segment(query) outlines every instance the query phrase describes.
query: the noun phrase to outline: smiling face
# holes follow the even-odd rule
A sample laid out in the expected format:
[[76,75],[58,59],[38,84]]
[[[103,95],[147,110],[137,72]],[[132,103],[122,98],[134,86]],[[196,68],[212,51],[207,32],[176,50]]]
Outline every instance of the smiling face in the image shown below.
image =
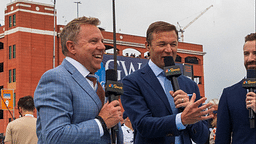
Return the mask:
[[69,56],[81,63],[86,69],[92,73],[94,73],[99,69],[101,68],[101,63],[103,58],[104,50],[105,52],[105,47],[103,43],[103,37],[100,31],[96,26],[88,24],[84,25],[81,25],[79,34],[78,35],[76,39],[76,42],[71,41],[67,41],[67,45],[69,52],[68,56]]
[[151,44],[150,44],[146,42],[146,46],[150,54],[150,58],[154,64],[163,69],[165,65],[164,61],[164,57],[168,56],[172,56],[175,61],[177,54],[177,50],[178,44],[177,35],[175,31],[174,30],[172,31],[168,31],[153,33],[152,36]]
[[254,41],[247,41],[244,45],[244,50],[243,48],[244,54],[244,64],[247,70],[250,69],[255,69],[256,71],[256,40],[252,40]]

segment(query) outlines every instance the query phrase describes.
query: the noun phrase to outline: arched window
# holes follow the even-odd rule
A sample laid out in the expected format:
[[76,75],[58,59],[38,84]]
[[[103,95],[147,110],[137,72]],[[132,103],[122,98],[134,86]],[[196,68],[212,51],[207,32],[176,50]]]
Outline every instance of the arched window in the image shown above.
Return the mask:
[[127,48],[123,50],[123,56],[137,57],[139,57],[140,59],[141,55],[141,52],[135,49],[131,48]]
[[0,44],[0,50],[4,48],[4,45],[1,41]]
[[149,51],[148,51],[144,53],[144,58],[150,59],[149,58]]
[[[105,45],[105,49],[106,47],[105,52],[108,54],[114,54],[114,47],[113,46]],[[119,49],[117,49],[117,55],[119,53]]]
[[181,62],[181,57],[178,55],[177,54],[175,61],[176,62]]
[[198,64],[199,62],[198,63],[198,58],[196,57],[186,57],[185,59],[185,63]]

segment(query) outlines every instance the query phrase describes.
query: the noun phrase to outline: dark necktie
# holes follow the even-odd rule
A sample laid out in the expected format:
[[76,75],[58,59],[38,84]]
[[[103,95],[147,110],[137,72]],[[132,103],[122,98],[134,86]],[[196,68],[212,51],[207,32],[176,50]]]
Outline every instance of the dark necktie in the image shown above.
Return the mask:
[[105,93],[101,85],[97,80],[97,79],[94,75],[90,74],[88,74],[86,78],[93,82],[94,87],[97,82],[97,85],[96,92],[102,103],[102,105],[104,105]]

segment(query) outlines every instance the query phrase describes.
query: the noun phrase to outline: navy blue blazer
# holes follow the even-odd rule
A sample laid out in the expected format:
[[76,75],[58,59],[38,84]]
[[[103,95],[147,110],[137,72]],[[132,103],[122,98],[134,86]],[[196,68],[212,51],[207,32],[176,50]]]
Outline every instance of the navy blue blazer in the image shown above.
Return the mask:
[[249,112],[246,108],[246,102],[245,102],[247,91],[246,89],[242,87],[242,81],[241,81],[230,87],[224,89],[221,97],[220,100],[218,108],[217,121],[216,142],[216,144],[230,144],[231,140],[231,135],[232,137],[232,144],[256,144],[256,128],[252,129],[251,130],[248,116],[249,118]]
[[[208,139],[208,132],[207,123],[201,121],[197,123],[192,125],[188,125],[186,129],[181,131],[177,129],[175,121],[176,114],[173,114],[169,103],[166,95],[160,83],[148,64],[147,65],[131,74],[127,76],[123,79],[123,83],[124,93],[121,97],[121,102],[131,121],[134,129],[134,140],[135,144],[167,144],[174,143],[175,139],[175,136],[181,135],[182,144],[191,144],[191,139],[198,144],[204,144]],[[200,97],[200,95],[198,87],[195,82],[186,77],[182,75],[178,79],[179,85],[182,90],[189,94],[196,93],[198,100]]]

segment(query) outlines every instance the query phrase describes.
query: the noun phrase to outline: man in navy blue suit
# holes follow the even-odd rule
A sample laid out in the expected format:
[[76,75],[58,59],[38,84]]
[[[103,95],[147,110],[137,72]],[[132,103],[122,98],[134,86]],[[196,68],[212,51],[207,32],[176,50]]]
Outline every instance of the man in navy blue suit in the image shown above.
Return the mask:
[[[212,104],[201,105],[207,98],[200,98],[200,95],[198,87],[196,83],[190,79],[182,75],[178,77],[180,89],[174,92],[166,89],[173,86],[168,87],[164,84],[169,83],[163,73],[163,69],[165,65],[164,61],[164,57],[171,56],[175,59],[177,54],[178,40],[178,33],[175,26],[163,21],[160,21],[152,23],[148,28],[145,45],[150,55],[150,59],[147,65],[123,79],[123,83],[124,93],[121,97],[121,101],[124,108],[132,123],[132,127],[134,128],[134,144],[168,144],[172,143],[179,144],[190,144],[192,143],[191,139],[198,144],[204,144],[208,139],[208,129],[207,124],[204,120],[214,117],[212,115],[204,116],[213,111],[212,109],[204,110]],[[180,113],[176,110],[181,107],[185,107],[184,111]],[[188,96],[192,96],[191,100]]]
[[[233,144],[256,144],[256,128],[250,128],[249,115],[248,108],[251,108],[256,113],[256,96],[255,92],[248,92],[246,89],[242,87],[242,80],[230,87],[224,89],[221,97],[218,109],[217,124],[216,140],[216,144],[230,144],[231,140]],[[245,37],[245,43],[243,48],[244,56],[244,63],[246,70],[251,69],[256,69],[256,33],[252,33]]]

